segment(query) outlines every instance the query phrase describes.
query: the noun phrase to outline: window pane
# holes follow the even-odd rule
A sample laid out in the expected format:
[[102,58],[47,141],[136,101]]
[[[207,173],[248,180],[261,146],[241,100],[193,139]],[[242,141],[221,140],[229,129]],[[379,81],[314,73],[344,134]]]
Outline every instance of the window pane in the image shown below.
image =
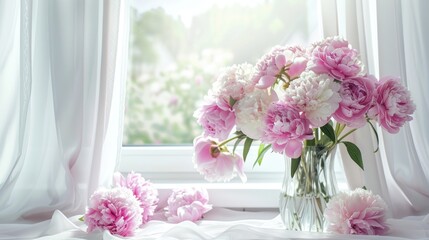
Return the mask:
[[180,0],[151,0],[137,1],[133,2],[131,26],[130,47],[130,61],[129,78],[127,84],[127,101],[124,134],[124,145],[157,144],[190,144],[195,136],[201,134],[201,129],[196,123],[193,113],[216,78],[222,67],[247,62],[253,64],[265,53],[275,45],[300,44],[304,46],[321,38],[321,31],[317,1],[283,0],[238,1],[234,0]]

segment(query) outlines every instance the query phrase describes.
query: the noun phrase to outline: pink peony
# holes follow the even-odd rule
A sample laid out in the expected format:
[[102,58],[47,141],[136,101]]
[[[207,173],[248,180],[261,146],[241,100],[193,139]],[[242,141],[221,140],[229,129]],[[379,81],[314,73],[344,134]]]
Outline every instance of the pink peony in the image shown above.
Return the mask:
[[202,188],[191,187],[193,188],[182,188],[174,189],[172,193],[168,199],[168,206],[164,209],[166,210],[165,215],[169,222],[178,223],[186,220],[195,222],[196,221],[202,219],[204,213],[206,213],[212,209],[212,206],[208,204],[209,196],[207,190]]
[[194,115],[197,119],[198,124],[199,124],[203,127],[204,135],[209,136],[223,140],[227,138],[235,124],[236,117],[232,109],[222,101],[218,101],[217,103],[215,99],[208,99],[200,108],[195,111]]
[[399,128],[403,126],[405,122],[413,120],[411,114],[413,114],[416,108],[410,96],[410,92],[401,84],[398,77],[387,76],[382,78],[377,86],[376,91],[374,105],[368,115],[372,118],[376,118],[380,125],[390,133],[395,133],[399,132]]
[[312,127],[320,127],[326,124],[330,119],[339,106],[341,99],[339,93],[340,85],[334,81],[331,77],[325,74],[318,75],[313,72],[306,72],[308,71],[302,73],[299,79],[293,80],[285,92],[285,101],[292,106],[296,108],[300,111],[304,112],[305,117],[309,120]]
[[125,188],[115,188],[111,189],[99,189],[90,197],[89,204],[83,219],[88,226],[88,232],[92,232],[96,229],[104,230],[108,230],[113,234],[117,234],[121,236],[130,236],[134,235],[134,231],[142,224],[142,208],[140,208],[140,203],[129,189]]
[[334,115],[334,117],[338,122],[346,124],[350,127],[357,128],[364,126],[366,122],[366,115],[373,101],[375,90],[375,85],[377,80],[373,76],[369,76],[359,77],[354,78],[346,79],[341,82],[341,87],[339,92],[341,97],[341,101],[337,110]]
[[298,46],[274,46],[268,54],[264,55],[258,62],[256,66],[257,71],[253,78],[253,82],[255,82],[257,88],[264,89],[271,87],[282,74],[282,71],[285,71],[289,76],[289,80],[293,79],[299,76],[305,69],[307,65],[307,56],[304,49]]
[[301,156],[302,146],[304,140],[313,138],[312,131],[309,127],[309,123],[307,119],[301,115],[298,110],[282,102],[270,104],[265,121],[265,133],[261,141],[272,144],[273,151],[283,153],[284,151],[288,157],[295,158]]
[[218,147],[217,140],[210,137],[205,137],[199,136],[194,139],[194,155],[193,160],[196,168],[198,172],[204,175],[205,179],[211,182],[214,181],[229,181],[238,174],[243,182],[247,180],[246,176],[243,170],[244,166],[244,162],[242,158],[238,155],[229,153],[224,147]]
[[131,172],[125,178],[121,173],[117,172],[114,174],[113,185],[116,187],[123,187],[127,188],[131,190],[133,194],[140,203],[140,207],[142,208],[142,225],[149,221],[150,217],[153,216],[155,210],[159,201],[158,196],[158,192],[151,182],[147,181],[138,173]]
[[385,222],[385,213],[387,206],[380,196],[374,195],[369,191],[362,189],[357,189],[348,193],[342,192],[333,197],[328,203],[324,213],[325,218],[328,225],[327,231],[342,234],[378,235],[384,234],[388,229],[388,228]]
[[242,64],[238,65],[234,65],[230,67],[224,69],[215,82],[212,89],[211,94],[214,98],[218,99],[222,99],[225,103],[229,104],[231,98],[237,101],[243,98],[245,94],[253,91],[255,84],[252,80],[254,69],[253,65],[249,64]]
[[303,48],[299,46],[288,46],[284,52],[287,61],[286,62],[287,67],[286,72],[289,76],[291,81],[292,80],[300,76],[301,73],[306,69],[308,61],[309,55],[304,48]]
[[285,57],[283,53],[286,48],[281,46],[276,46],[271,49],[269,53],[265,55],[257,62],[256,66],[257,72],[253,78],[253,80],[256,84],[256,88],[265,89],[270,87],[276,82],[277,76],[285,65],[286,61]]
[[318,74],[328,74],[334,78],[338,80],[343,80],[349,78],[355,77],[361,74],[363,70],[363,65],[360,60],[357,50],[351,48],[347,41],[339,37],[335,37],[331,38],[328,38],[321,42],[316,44],[312,52],[311,60],[308,63],[308,68]]
[[239,130],[249,137],[253,139],[260,139],[263,134],[264,128],[263,124],[266,113],[268,107],[272,102],[277,101],[278,98],[274,91],[270,93],[268,90],[255,89],[255,91],[247,95],[242,99],[235,104],[234,108],[236,116],[236,124],[237,130]]

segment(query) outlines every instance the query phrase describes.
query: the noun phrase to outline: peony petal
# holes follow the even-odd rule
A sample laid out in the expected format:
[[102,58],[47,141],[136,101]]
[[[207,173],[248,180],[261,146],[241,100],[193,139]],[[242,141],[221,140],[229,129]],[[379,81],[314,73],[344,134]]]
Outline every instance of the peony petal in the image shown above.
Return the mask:
[[292,140],[286,144],[285,153],[288,157],[293,158],[298,158],[300,155],[301,157],[302,148],[303,144],[302,141]]
[[266,89],[272,86],[276,80],[276,77],[266,75],[268,76],[262,76],[258,82],[255,87],[261,89]]

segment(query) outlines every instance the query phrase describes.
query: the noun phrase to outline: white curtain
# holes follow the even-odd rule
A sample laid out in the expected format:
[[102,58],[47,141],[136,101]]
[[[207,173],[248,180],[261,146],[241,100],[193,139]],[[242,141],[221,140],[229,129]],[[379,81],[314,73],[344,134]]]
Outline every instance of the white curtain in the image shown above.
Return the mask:
[[20,1],[0,1],[0,191],[0,224],[0,232],[13,231],[7,223],[35,222],[50,219],[55,210],[59,210],[67,216],[83,214],[88,198],[99,185],[108,185],[116,165],[121,145],[124,104],[124,77],[126,64],[128,33],[126,28],[128,19],[126,5],[128,1],[40,0],[22,0]]
[[429,9],[429,2],[424,0],[408,1],[404,0],[382,1],[360,0],[356,1],[334,0],[322,1],[324,32],[325,36],[340,35],[348,39],[351,44],[360,51],[362,59],[367,67],[367,71],[377,77],[389,75],[400,76],[402,82],[410,91],[417,108],[413,116],[414,120],[404,126],[398,134],[389,134],[378,127],[378,132],[380,139],[380,152],[372,153],[376,147],[376,141],[369,126],[358,130],[349,138],[360,146],[364,160],[365,172],[358,169],[348,156],[344,149],[340,150],[350,188],[365,186],[382,196],[389,206],[391,217],[401,217],[411,215],[423,215],[429,213],[429,127],[425,122],[424,116],[429,116],[429,96],[425,93],[429,88],[429,30],[426,25],[429,20],[426,10]]

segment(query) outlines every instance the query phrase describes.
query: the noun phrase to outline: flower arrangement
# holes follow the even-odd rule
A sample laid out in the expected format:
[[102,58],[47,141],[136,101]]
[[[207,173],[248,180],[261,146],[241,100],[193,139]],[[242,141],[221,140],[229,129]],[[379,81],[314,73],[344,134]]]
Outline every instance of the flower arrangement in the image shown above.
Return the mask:
[[[234,65],[222,71],[200,107],[194,113],[198,123],[203,129],[203,134],[194,139],[194,161],[196,168],[209,181],[227,181],[238,174],[242,180],[247,180],[243,171],[243,165],[252,144],[259,141],[259,150],[255,164],[261,164],[264,154],[271,149],[275,152],[284,154],[293,159],[299,159],[304,146],[317,146],[329,152],[339,144],[344,144],[352,160],[363,169],[363,163],[360,150],[354,143],[344,140],[348,135],[368,123],[378,138],[373,122],[377,122],[390,133],[397,133],[406,122],[412,120],[411,116],[415,110],[409,91],[401,84],[398,78],[389,76],[383,77],[378,81],[374,76],[367,74],[356,50],[345,40],[339,37],[329,37],[306,48],[298,46],[277,46],[259,60],[255,66],[248,64]],[[244,141],[242,157],[234,151],[241,141]],[[232,151],[226,145],[235,140]]]
[[351,192],[341,192],[330,200],[324,214],[328,226],[327,231],[342,234],[376,235],[381,235],[388,231],[388,227],[385,221],[385,213],[387,206],[380,196],[371,193],[373,192],[359,188]]

